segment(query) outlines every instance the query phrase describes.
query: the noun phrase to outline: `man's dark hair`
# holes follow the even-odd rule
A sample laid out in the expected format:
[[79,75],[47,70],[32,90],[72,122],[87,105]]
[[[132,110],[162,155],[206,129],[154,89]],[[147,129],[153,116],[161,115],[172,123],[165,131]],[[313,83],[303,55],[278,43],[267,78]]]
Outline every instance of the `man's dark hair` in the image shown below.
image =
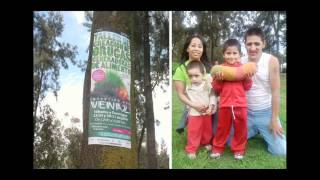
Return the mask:
[[256,35],[256,36],[260,37],[262,41],[265,41],[265,37],[264,33],[261,28],[257,26],[254,26],[250,28],[246,31],[244,38],[245,42],[246,42],[248,36]]

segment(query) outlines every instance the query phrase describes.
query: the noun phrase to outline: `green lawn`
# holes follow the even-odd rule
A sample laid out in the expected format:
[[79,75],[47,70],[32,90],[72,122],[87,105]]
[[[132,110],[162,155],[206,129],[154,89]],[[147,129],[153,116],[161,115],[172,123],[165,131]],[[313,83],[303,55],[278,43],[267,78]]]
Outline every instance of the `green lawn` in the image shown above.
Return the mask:
[[[223,155],[220,159],[214,160],[210,159],[207,152],[203,149],[200,149],[197,154],[197,160],[189,160],[186,155],[184,149],[187,141],[186,136],[186,132],[181,135],[175,132],[175,129],[178,125],[182,112],[183,108],[182,104],[178,98],[174,89],[173,92],[173,115],[172,122],[173,120],[172,129],[173,138],[172,157],[172,165],[173,169],[180,169],[189,168],[198,169],[211,168],[215,169],[219,168],[224,169],[234,168],[239,169],[243,169],[247,168],[254,169],[286,169],[286,158],[274,156],[267,152],[267,149],[263,139],[259,135],[253,138],[248,141],[247,149],[245,158],[241,161],[235,161],[231,152],[227,146]],[[280,117],[282,125],[286,133],[286,74],[281,74],[281,102]]]

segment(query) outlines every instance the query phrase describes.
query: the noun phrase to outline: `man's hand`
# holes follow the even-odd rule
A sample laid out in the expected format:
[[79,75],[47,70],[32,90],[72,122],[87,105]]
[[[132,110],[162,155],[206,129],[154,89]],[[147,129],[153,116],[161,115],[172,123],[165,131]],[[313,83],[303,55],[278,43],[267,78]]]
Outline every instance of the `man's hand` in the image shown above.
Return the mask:
[[282,128],[277,121],[273,120],[271,120],[270,127],[269,127],[271,132],[273,133],[275,139],[278,134],[282,139],[283,135],[283,130]]
[[252,77],[254,74],[255,73],[248,73],[245,78],[246,81],[249,81]]

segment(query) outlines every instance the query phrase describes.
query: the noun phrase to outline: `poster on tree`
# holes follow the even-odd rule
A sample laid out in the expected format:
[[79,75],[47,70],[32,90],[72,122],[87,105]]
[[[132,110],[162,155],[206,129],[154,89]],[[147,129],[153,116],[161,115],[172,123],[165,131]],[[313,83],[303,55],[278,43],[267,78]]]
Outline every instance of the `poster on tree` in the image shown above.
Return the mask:
[[131,69],[130,56],[130,47],[129,40],[126,35],[108,31],[97,31],[94,35],[92,60],[91,77],[90,103],[89,118],[88,144],[96,144],[123,147],[131,149],[131,136],[130,91],[130,73]]

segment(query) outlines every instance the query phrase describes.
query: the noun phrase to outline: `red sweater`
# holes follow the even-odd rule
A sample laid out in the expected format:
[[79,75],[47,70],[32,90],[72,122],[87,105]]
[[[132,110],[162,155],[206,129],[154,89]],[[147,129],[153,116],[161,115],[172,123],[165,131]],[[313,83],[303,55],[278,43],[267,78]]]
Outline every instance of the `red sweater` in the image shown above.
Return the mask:
[[[216,93],[220,94],[220,97],[219,108],[226,107],[232,107],[230,106],[237,107],[247,107],[246,94],[245,90],[246,91],[250,89],[252,85],[252,79],[248,80],[236,81],[224,81],[216,80],[216,79],[212,81],[212,87],[215,91]],[[224,66],[237,67],[243,65],[239,62],[235,62],[234,64],[223,63],[222,65]]]

